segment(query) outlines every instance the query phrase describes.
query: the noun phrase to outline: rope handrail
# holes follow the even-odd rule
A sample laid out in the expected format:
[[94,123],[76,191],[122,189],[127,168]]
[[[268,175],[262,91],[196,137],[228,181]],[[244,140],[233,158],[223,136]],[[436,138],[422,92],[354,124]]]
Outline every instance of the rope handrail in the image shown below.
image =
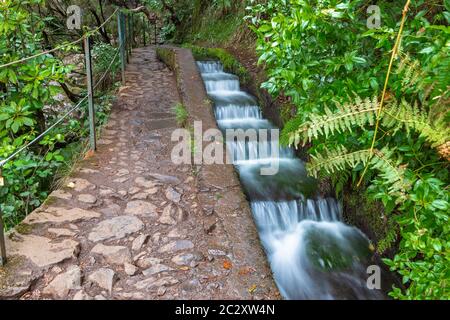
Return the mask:
[[86,37],[91,35],[95,33],[105,26],[109,21],[117,12],[120,8],[116,8],[116,9],[101,25],[94,29],[86,32],[82,37],[72,42],[61,45],[58,46],[52,49],[44,51],[34,55],[30,56],[17,60],[1,65],[0,64],[0,69],[13,65],[25,62],[34,59],[43,55],[46,55],[60,50],[66,47],[70,46],[75,45],[83,41]]

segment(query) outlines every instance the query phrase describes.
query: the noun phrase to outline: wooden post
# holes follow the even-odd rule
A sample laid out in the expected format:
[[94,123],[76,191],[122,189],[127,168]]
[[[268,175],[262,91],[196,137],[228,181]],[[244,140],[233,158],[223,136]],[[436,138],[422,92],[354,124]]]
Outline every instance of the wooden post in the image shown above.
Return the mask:
[[126,62],[125,51],[125,44],[123,28],[123,14],[121,11],[118,16],[118,25],[119,45],[121,65],[122,84],[124,85],[126,80],[125,77],[125,66]]
[[93,82],[92,61],[90,43],[90,37],[88,36],[84,39],[85,53],[85,59],[87,79],[88,102],[89,116],[90,138],[90,146],[92,151],[96,151],[96,139],[95,116],[94,101]]
[[[6,255],[6,249],[4,231],[4,226],[3,222],[1,206],[0,207],[0,266],[4,266],[5,265],[7,260]],[[4,187],[4,180],[2,176],[2,170],[0,167],[0,187]]]

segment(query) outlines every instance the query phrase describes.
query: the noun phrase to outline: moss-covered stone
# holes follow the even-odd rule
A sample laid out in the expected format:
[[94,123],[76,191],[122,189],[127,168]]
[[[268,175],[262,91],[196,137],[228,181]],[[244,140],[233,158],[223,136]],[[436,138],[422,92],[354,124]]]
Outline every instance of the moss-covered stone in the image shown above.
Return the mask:
[[249,73],[243,65],[231,54],[224,49],[220,48],[210,48],[202,47],[191,45],[184,45],[184,47],[191,49],[196,60],[219,60],[222,64],[225,71],[234,74],[239,77],[240,81],[243,85],[247,85],[250,81],[251,77]]
[[157,58],[168,66],[168,68],[172,70],[173,71],[175,71],[176,67],[176,55],[175,51],[169,48],[159,47],[156,50]]
[[21,223],[15,227],[15,230],[20,234],[24,235],[31,234],[32,230],[33,230],[33,226],[25,223]]

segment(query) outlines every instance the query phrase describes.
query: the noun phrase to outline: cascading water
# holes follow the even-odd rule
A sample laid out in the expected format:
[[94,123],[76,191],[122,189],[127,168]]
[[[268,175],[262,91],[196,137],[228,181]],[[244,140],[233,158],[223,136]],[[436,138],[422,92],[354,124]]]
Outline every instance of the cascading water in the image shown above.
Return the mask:
[[[341,222],[341,208],[335,199],[307,198],[314,194],[315,180],[307,176],[303,162],[295,156],[293,150],[276,146],[279,150],[277,156],[273,158],[269,134],[266,141],[227,141],[227,147],[232,155],[242,183],[251,203],[252,211],[277,284],[283,296],[287,299],[378,299],[383,297],[379,291],[368,289],[366,285],[367,274],[364,262],[370,255],[369,242],[362,232]],[[208,94],[214,102],[216,119],[221,130],[232,129],[275,129],[273,125],[263,117],[255,99],[240,89],[238,77],[224,72],[221,63],[208,61],[198,63]],[[275,161],[278,165],[278,173],[274,175],[261,175],[261,168]],[[262,155],[259,147],[262,145],[270,151]],[[239,152],[246,157],[235,157]]]

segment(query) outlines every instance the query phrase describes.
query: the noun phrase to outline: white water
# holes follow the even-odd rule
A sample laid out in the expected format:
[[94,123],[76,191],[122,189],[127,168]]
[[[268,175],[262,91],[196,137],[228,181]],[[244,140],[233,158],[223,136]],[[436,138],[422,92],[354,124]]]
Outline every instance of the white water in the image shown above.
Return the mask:
[[[363,261],[369,256],[368,241],[362,232],[341,222],[341,208],[335,199],[308,198],[315,187],[315,181],[307,176],[303,162],[294,156],[294,152],[287,148],[280,148],[278,158],[265,157],[261,158],[258,153],[258,143],[250,141],[227,141],[227,148],[236,153],[245,154],[246,158],[235,158],[234,164],[239,172],[241,181],[250,199],[253,215],[259,231],[260,238],[268,256],[275,280],[283,296],[287,299],[359,299],[382,298],[381,293],[366,288],[366,271]],[[220,129],[270,129],[275,127],[263,117],[254,98],[241,90],[238,78],[223,71],[222,65],[216,62],[197,62],[208,93],[215,104],[215,116]],[[279,172],[274,176],[262,176],[259,169],[272,161],[279,161]],[[265,145],[271,145],[266,141],[260,142]]]

